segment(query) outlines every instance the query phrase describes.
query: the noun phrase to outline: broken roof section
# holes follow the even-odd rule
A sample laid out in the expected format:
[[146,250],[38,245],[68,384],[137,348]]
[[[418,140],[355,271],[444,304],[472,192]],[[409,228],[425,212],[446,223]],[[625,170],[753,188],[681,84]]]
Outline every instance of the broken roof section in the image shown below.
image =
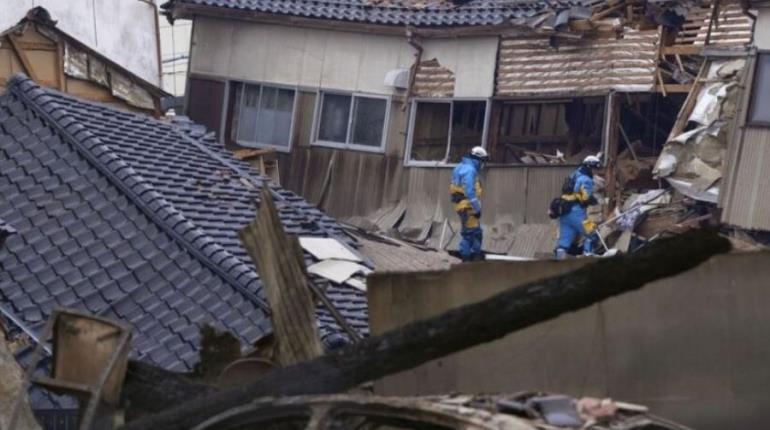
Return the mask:
[[[190,370],[197,359],[199,324],[208,323],[231,332],[247,347],[271,330],[261,282],[236,233],[253,218],[263,182],[247,165],[227,154],[206,131],[192,124],[173,124],[83,101],[41,87],[25,77],[15,75],[9,83],[7,94],[0,96],[0,149],[4,154],[0,167],[0,216],[14,224],[20,236],[0,256],[5,271],[0,276],[0,293],[17,320],[37,332],[54,306],[80,309],[129,322],[135,329],[134,355],[139,358],[172,370]],[[306,236],[335,237],[343,234],[336,222],[292,193],[271,185],[286,232]],[[348,322],[362,334],[368,334],[366,299],[359,289],[317,282]],[[347,342],[347,337],[326,310],[317,310],[320,334],[328,348]]]
[[549,11],[569,9],[574,7],[589,8],[597,4],[605,3],[605,0],[352,0],[343,2],[334,0],[170,0],[161,7],[170,11],[172,16],[177,17],[194,14],[205,8],[218,8],[237,12],[242,14],[253,13],[269,14],[385,25],[432,27],[490,26],[507,24],[513,21],[522,22]]

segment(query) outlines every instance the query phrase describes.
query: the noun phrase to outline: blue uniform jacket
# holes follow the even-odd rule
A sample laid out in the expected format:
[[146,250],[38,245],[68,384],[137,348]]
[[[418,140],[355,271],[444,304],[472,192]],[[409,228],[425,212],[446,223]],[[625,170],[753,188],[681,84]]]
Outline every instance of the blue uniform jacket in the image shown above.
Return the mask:
[[466,155],[459,164],[454,168],[452,178],[452,185],[462,189],[465,195],[465,198],[469,201],[475,213],[481,213],[481,205],[477,191],[477,186],[480,192],[480,183],[478,178],[481,167],[481,161]]
[[575,193],[577,201],[581,203],[573,205],[571,212],[579,211],[582,215],[586,213],[585,204],[593,199],[593,176],[591,172],[582,167],[580,167],[571,175],[574,180],[575,184],[573,191]]

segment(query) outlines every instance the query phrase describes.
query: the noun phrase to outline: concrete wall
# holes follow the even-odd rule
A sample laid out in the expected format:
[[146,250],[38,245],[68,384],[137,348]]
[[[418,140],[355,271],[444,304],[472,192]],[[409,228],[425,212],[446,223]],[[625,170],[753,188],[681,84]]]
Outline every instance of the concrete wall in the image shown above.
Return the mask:
[[155,85],[160,85],[158,57],[158,44],[156,28],[156,5],[151,1],[127,0],[0,0],[0,32],[14,25],[25,16],[28,10],[37,6],[45,7],[57,22],[59,28]]
[[[642,289],[510,335],[502,339],[427,364],[376,383],[377,394],[422,394],[448,392],[514,392],[522,390],[542,390],[576,395],[606,396],[649,405],[655,413],[701,430],[764,428],[769,418],[770,387],[770,291],[766,280],[770,278],[770,253],[721,255],[684,274],[650,284]],[[453,307],[488,297],[511,286],[564,272],[585,264],[585,259],[564,262],[490,263],[458,266],[453,272],[373,276],[368,279],[371,332],[376,334],[411,321],[431,316]]]
[[391,94],[393,89],[384,85],[385,76],[389,70],[410,67],[414,60],[414,51],[403,37],[310,29],[205,18],[197,18],[194,26],[191,65],[191,73],[213,75],[232,79],[294,85],[316,88],[333,89],[383,94]]

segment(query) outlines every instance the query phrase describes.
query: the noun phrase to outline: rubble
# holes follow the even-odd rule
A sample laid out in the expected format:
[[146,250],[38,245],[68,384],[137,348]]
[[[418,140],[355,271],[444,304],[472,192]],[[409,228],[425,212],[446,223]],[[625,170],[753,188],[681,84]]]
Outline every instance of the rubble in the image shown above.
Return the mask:
[[736,110],[737,86],[746,60],[742,59],[709,61],[700,79],[704,82],[698,91],[692,93],[690,97],[695,97],[695,102],[686,104],[691,110],[681,112],[688,117],[686,121],[674,129],[655,166],[653,172],[656,178],[664,178],[679,192],[691,198],[717,204],[719,197],[719,188],[718,183],[722,176],[727,146],[727,135]]

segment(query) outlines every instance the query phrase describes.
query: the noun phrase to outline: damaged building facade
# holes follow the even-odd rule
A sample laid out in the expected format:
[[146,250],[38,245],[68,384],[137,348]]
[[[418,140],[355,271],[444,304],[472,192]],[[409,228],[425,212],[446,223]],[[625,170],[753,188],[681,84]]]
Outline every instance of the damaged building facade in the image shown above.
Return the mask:
[[76,96],[122,108],[157,116],[163,112],[162,100],[170,95],[154,84],[91,47],[86,43],[64,31],[54,16],[47,9],[37,7],[29,10],[24,18],[15,24],[0,31],[0,90],[4,89],[13,74],[24,73],[40,84]]
[[[505,253],[521,247],[526,257],[549,250],[553,227],[547,221],[547,203],[557,194],[565,177],[584,156],[601,152],[606,155],[606,208],[612,208],[622,197],[619,190],[630,187],[650,188],[654,165],[704,64],[704,46],[745,47],[751,39],[754,24],[739,3],[683,2],[606,2],[602,1],[505,3],[436,1],[432,2],[295,2],[174,0],[163,6],[170,18],[192,18],[194,25],[186,113],[218,133],[220,141],[230,149],[253,148],[276,151],[284,184],[334,215],[385,231],[397,229],[400,235],[442,248],[452,245],[458,227],[445,192],[452,166],[474,145],[484,145],[493,157],[485,176],[486,251]],[[516,237],[539,246],[516,243]]]

